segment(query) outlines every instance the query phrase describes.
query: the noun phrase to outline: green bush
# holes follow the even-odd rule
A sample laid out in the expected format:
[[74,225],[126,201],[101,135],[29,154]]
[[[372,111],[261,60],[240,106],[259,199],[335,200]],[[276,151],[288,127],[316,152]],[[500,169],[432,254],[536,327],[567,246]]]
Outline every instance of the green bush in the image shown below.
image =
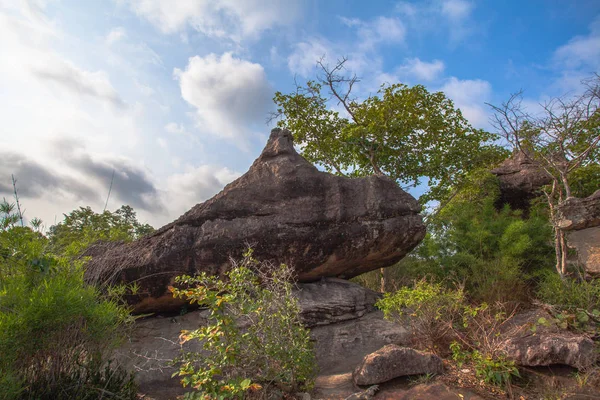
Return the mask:
[[180,338],[182,343],[192,340],[200,341],[204,349],[203,353],[186,352],[175,361],[179,369],[174,375],[179,375],[184,386],[192,386],[196,391],[186,394],[186,399],[219,399],[242,398],[250,392],[268,391],[273,384],[287,393],[310,388],[316,373],[315,358],[308,330],[301,326],[297,301],[292,293],[292,270],[284,264],[278,267],[256,261],[250,249],[227,275],[226,281],[204,274],[197,277],[184,276],[176,280],[184,288],[170,288],[175,296],[206,306],[210,311],[210,323],[193,331],[183,331]]
[[414,287],[404,287],[394,293],[387,293],[375,305],[382,310],[386,319],[409,325],[413,334],[415,346],[439,353],[445,351],[447,346],[452,340],[454,335],[453,326],[461,319],[465,306],[465,298],[462,289],[448,289],[438,283],[432,283],[425,280],[414,282]]
[[538,297],[544,302],[561,308],[570,310],[581,309],[591,312],[594,310],[600,310],[600,280],[585,281],[585,280],[580,281],[568,278],[562,279],[558,274],[552,273],[547,273],[542,275],[537,291]]
[[127,324],[130,320],[128,311],[115,300],[106,298],[95,288],[84,284],[82,261],[75,262],[68,258],[48,253],[48,241],[42,234],[27,227],[15,226],[17,220],[6,214],[0,218],[4,221],[13,221],[2,225],[0,232],[0,391],[6,399],[94,399],[99,397],[129,399],[135,398],[136,391],[132,375],[109,363],[110,352],[125,337]]

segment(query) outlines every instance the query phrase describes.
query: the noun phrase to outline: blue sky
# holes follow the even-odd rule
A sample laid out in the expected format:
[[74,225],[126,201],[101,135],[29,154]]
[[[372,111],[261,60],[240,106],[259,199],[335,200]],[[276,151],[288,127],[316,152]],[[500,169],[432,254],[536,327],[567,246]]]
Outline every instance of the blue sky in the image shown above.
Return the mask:
[[362,79],[356,94],[363,97],[375,92],[382,83],[424,84],[431,90],[442,90],[452,99],[474,126],[490,129],[487,102],[500,103],[516,90],[525,89],[526,104],[533,108],[548,97],[577,92],[580,80],[600,70],[600,0],[494,1],[444,0],[403,1],[231,0],[0,0],[0,196],[10,197],[12,173],[16,176],[27,217],[40,216],[49,226],[75,207],[89,205],[101,212],[114,169],[115,177],[109,210],[130,203],[143,221],[159,226],[174,219],[195,204],[206,200],[246,170],[263,148],[271,126],[265,125],[275,91],[290,92],[295,78],[301,81],[315,77],[315,61],[322,56],[331,62],[343,56],[348,57],[347,66]]

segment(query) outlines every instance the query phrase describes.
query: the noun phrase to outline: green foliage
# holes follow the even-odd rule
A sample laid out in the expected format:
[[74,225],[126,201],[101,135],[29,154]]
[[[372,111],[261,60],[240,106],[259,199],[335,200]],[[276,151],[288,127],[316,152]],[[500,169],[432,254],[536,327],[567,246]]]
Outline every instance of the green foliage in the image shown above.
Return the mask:
[[[308,81],[305,87],[299,87],[295,93],[288,94],[276,93],[274,98],[277,108],[276,116],[283,117],[277,125],[291,129],[298,144],[302,144],[302,155],[310,161],[336,173],[360,176],[382,173],[405,185],[419,185],[424,178],[429,186],[428,192],[420,199],[423,204],[429,200],[446,198],[452,190],[473,167],[492,165],[506,157],[506,150],[492,144],[496,136],[485,131],[472,128],[462,114],[442,92],[430,93],[422,84],[412,87],[402,84],[383,85],[377,93],[361,102],[350,99],[351,83],[347,89],[341,87],[344,82],[349,83],[347,79],[336,75],[343,67],[343,61],[332,72],[323,67],[328,78],[318,81]],[[348,119],[329,107],[326,89],[348,110]]]
[[459,368],[468,363],[473,365],[476,375],[486,383],[502,387],[508,386],[516,378],[520,378],[520,373],[514,361],[507,359],[505,355],[500,354],[495,356],[482,354],[479,350],[468,351],[464,350],[458,342],[453,342],[450,346],[452,353],[452,358],[457,364]]
[[[461,189],[442,209],[428,217],[428,234],[414,252],[388,270],[388,289],[396,289],[424,278],[452,285],[458,282],[464,286],[465,293],[471,301],[492,303],[499,301],[520,301],[526,298],[534,277],[542,271],[553,268],[554,252],[551,245],[552,231],[543,209],[533,208],[526,219],[519,211],[513,211],[507,207],[497,210],[496,203],[499,192],[497,178],[486,171],[472,171]],[[379,290],[376,271],[354,280],[375,290]]]
[[227,281],[203,274],[196,277],[183,276],[176,279],[184,288],[171,288],[173,295],[206,306],[210,311],[210,323],[193,331],[183,331],[180,337],[182,343],[193,340],[201,342],[204,349],[203,353],[185,352],[176,362],[180,369],[174,374],[182,377],[181,381],[184,387],[190,386],[197,391],[186,394],[187,399],[218,399],[241,398],[250,391],[259,391],[266,385],[275,385],[288,392],[311,387],[315,374],[315,361],[308,330],[300,325],[298,304],[292,293],[292,270],[284,265],[276,267],[266,263],[260,263],[252,257],[252,250],[244,254],[243,260],[227,273]]
[[[106,364],[111,350],[123,339],[126,332],[125,328],[130,319],[128,311],[114,300],[103,297],[97,289],[84,283],[82,262],[51,253],[48,247],[48,241],[40,232],[5,221],[17,221],[6,212],[1,218],[4,222],[0,231],[0,355],[0,391],[6,398],[45,399],[97,398],[103,393],[108,398],[134,398],[136,390],[132,376],[119,368]],[[0,210],[11,212],[11,205],[4,204]]]
[[465,298],[462,289],[448,289],[438,283],[432,283],[425,280],[414,282],[413,287],[404,287],[394,293],[386,293],[383,298],[377,301],[376,306],[383,311],[385,318],[397,322],[410,325],[415,339],[415,344],[428,350],[439,352],[448,341],[448,337],[452,335],[452,326],[461,319],[465,306]]
[[572,310],[582,309],[591,312],[594,310],[600,310],[600,283],[598,280],[584,281],[586,280],[579,281],[572,279],[562,279],[556,274],[547,273],[543,275],[537,291],[538,297],[545,302],[563,309]]
[[129,206],[125,205],[113,212],[107,211],[96,213],[89,207],[81,207],[64,216],[64,221],[49,228],[48,234],[52,249],[55,253],[73,255],[78,255],[93,243],[100,240],[109,241],[130,241],[150,233],[154,230],[149,224],[141,224],[137,219],[135,211]]

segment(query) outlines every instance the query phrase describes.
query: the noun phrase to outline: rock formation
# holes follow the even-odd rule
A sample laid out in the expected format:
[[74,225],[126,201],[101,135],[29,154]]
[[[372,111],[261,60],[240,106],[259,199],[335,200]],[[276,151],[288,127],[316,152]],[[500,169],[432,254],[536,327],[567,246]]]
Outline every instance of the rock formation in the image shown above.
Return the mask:
[[542,169],[537,166],[522,152],[517,152],[507,159],[499,166],[490,172],[497,176],[500,182],[500,197],[498,201],[499,206],[509,204],[512,209],[518,209],[526,211],[529,209],[531,200],[541,194],[539,191],[542,186],[551,183],[551,177]]
[[372,385],[386,382],[397,377],[424,374],[431,374],[435,375],[443,373],[443,362],[439,357],[431,353],[427,353],[415,350],[407,347],[403,347],[393,344],[389,344],[373,353],[367,355],[363,360],[356,368],[353,373],[353,377],[355,385]]
[[392,265],[400,260],[423,239],[425,232],[418,202],[390,179],[380,176],[351,179],[320,171],[295,152],[290,132],[274,128],[262,153],[245,174],[225,187],[223,191],[204,203],[195,206],[177,220],[159,229],[155,233],[131,243],[107,243],[94,246],[86,255],[93,256],[87,267],[86,280],[93,281],[138,282],[139,294],[129,299],[137,312],[169,311],[181,305],[173,299],[167,288],[176,276],[204,271],[210,274],[223,274],[230,266],[230,257],[240,257],[245,247],[250,243],[257,259],[289,264],[294,267],[300,281],[309,282],[325,277],[349,278],[376,269]]
[[566,232],[567,243],[570,248],[574,248],[577,254],[578,264],[583,267],[588,274],[594,276],[600,276],[600,189],[590,196],[584,199],[574,198],[567,199],[559,208],[558,222],[559,228]]
[[[335,279],[326,279],[318,282],[301,284],[295,294],[298,299],[303,319],[315,326],[311,331],[311,336],[314,341],[317,363],[322,374],[351,374],[352,369],[367,355],[388,344],[407,344],[411,338],[410,332],[400,325],[384,320],[381,311],[375,311],[374,304],[377,298],[375,293],[356,284]],[[172,399],[177,395],[185,393],[177,377],[170,377],[175,370],[169,361],[179,356],[182,348],[188,351],[203,352],[200,342],[189,341],[182,345],[179,344],[179,336],[182,330],[192,330],[208,323],[209,311],[196,310],[181,316],[167,317],[157,316],[137,321],[129,341],[118,350],[118,359],[128,370],[136,371],[136,379],[140,386],[140,392],[150,394],[153,399],[160,400]],[[340,297],[343,290],[351,294]],[[338,314],[337,308],[345,311]],[[321,301],[330,305],[320,304]]]
[[[586,335],[575,333],[562,329],[555,323],[555,319],[548,312],[538,309],[533,309],[515,315],[501,330],[501,348],[508,358],[514,361],[519,366],[532,366],[567,365],[579,369],[584,369],[593,365],[597,359],[593,340]],[[541,325],[540,320],[546,321]]]

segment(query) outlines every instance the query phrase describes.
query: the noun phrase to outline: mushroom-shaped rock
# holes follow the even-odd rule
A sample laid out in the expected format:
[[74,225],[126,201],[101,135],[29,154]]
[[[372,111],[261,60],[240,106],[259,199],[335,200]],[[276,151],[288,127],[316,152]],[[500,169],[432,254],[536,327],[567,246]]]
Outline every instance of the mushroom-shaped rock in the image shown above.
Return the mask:
[[541,168],[532,162],[530,158],[523,152],[517,152],[490,172],[498,177],[500,185],[500,197],[498,201],[499,207],[509,203],[511,208],[527,211],[529,209],[531,200],[541,194],[541,187],[552,182],[552,178]]
[[173,299],[167,288],[177,275],[198,273],[221,274],[231,267],[230,257],[240,257],[245,247],[252,245],[256,259],[290,264],[295,270],[300,281],[309,282],[325,277],[350,278],[369,271],[395,264],[421,241],[425,234],[419,203],[388,177],[378,176],[351,179],[320,171],[298,154],[294,148],[291,134],[288,130],[274,129],[263,152],[244,175],[228,185],[214,197],[194,207],[178,219],[148,236],[130,243],[102,243],[92,247],[86,255],[93,257],[87,266],[86,279],[91,282],[106,281],[127,283],[136,282],[140,290],[130,300],[137,312],[170,311],[182,304]]

